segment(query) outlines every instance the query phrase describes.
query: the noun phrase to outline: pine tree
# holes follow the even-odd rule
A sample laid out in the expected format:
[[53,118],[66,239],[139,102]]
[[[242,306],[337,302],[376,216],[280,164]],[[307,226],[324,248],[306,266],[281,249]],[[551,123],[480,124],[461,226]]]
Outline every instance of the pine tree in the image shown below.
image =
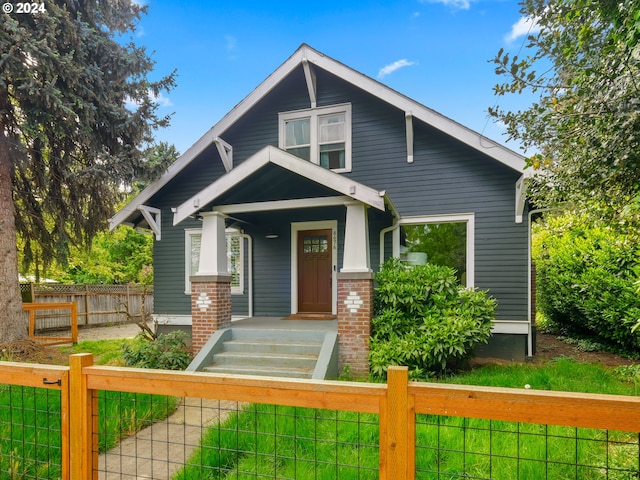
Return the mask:
[[58,0],[44,2],[44,10],[34,14],[1,14],[0,22],[0,343],[26,336],[18,280],[16,231],[24,241],[24,256],[28,262],[36,248],[44,264],[53,260],[64,263],[70,244],[85,244],[104,227],[122,193],[122,187],[147,176],[149,168],[142,150],[153,140],[153,130],[168,124],[169,118],[157,115],[157,97],[175,85],[175,72],[155,81],[148,80],[154,63],[144,49],[127,40],[147,8],[129,0]]

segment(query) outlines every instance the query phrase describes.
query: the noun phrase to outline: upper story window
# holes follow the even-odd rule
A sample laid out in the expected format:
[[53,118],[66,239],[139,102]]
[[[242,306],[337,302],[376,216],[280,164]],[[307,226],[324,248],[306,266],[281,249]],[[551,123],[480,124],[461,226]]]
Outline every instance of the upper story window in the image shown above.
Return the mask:
[[351,172],[351,104],[344,104],[327,107],[322,107],[283,113],[279,114],[280,130],[280,148],[285,150],[299,157],[336,172]]

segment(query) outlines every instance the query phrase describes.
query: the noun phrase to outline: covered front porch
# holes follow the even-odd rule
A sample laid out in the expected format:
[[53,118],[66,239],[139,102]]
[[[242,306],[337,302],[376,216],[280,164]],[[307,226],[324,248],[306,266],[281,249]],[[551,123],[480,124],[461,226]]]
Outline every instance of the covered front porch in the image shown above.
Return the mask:
[[[200,351],[215,332],[230,328],[239,329],[258,328],[266,332],[273,329],[294,330],[313,330],[330,325],[338,332],[340,345],[340,369],[347,365],[351,371],[365,374],[368,370],[367,358],[373,295],[373,272],[371,265],[370,231],[377,233],[392,224],[392,216],[386,208],[384,193],[291,155],[274,147],[267,147],[174,210],[174,224],[195,215],[202,221],[198,272],[191,277],[192,344],[195,352]],[[247,300],[249,319],[232,322],[231,281],[225,235],[231,225],[250,241],[248,280],[242,293]],[[317,319],[336,319],[327,324]]]

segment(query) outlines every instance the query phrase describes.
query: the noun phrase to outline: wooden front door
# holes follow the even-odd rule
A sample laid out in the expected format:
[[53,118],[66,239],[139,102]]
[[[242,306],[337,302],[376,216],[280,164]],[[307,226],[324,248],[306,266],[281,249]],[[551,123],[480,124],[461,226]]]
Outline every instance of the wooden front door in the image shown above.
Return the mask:
[[308,230],[298,232],[298,313],[332,313],[332,229],[326,229],[322,230]]

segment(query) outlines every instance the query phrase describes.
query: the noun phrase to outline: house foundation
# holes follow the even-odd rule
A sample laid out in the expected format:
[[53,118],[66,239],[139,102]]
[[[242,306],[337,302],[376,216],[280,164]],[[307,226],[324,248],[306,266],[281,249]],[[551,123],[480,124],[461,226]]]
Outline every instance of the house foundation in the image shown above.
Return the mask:
[[373,272],[341,272],[337,274],[338,286],[338,304],[337,308],[338,318],[339,366],[341,372],[346,366],[352,374],[356,376],[369,375],[368,355],[369,351],[369,342],[371,331],[371,322],[373,314]]
[[219,275],[197,275],[190,278],[192,287],[191,300],[192,322],[192,343],[193,355],[197,354],[213,334],[218,330],[230,327],[232,314],[231,305],[231,276],[227,274]]

